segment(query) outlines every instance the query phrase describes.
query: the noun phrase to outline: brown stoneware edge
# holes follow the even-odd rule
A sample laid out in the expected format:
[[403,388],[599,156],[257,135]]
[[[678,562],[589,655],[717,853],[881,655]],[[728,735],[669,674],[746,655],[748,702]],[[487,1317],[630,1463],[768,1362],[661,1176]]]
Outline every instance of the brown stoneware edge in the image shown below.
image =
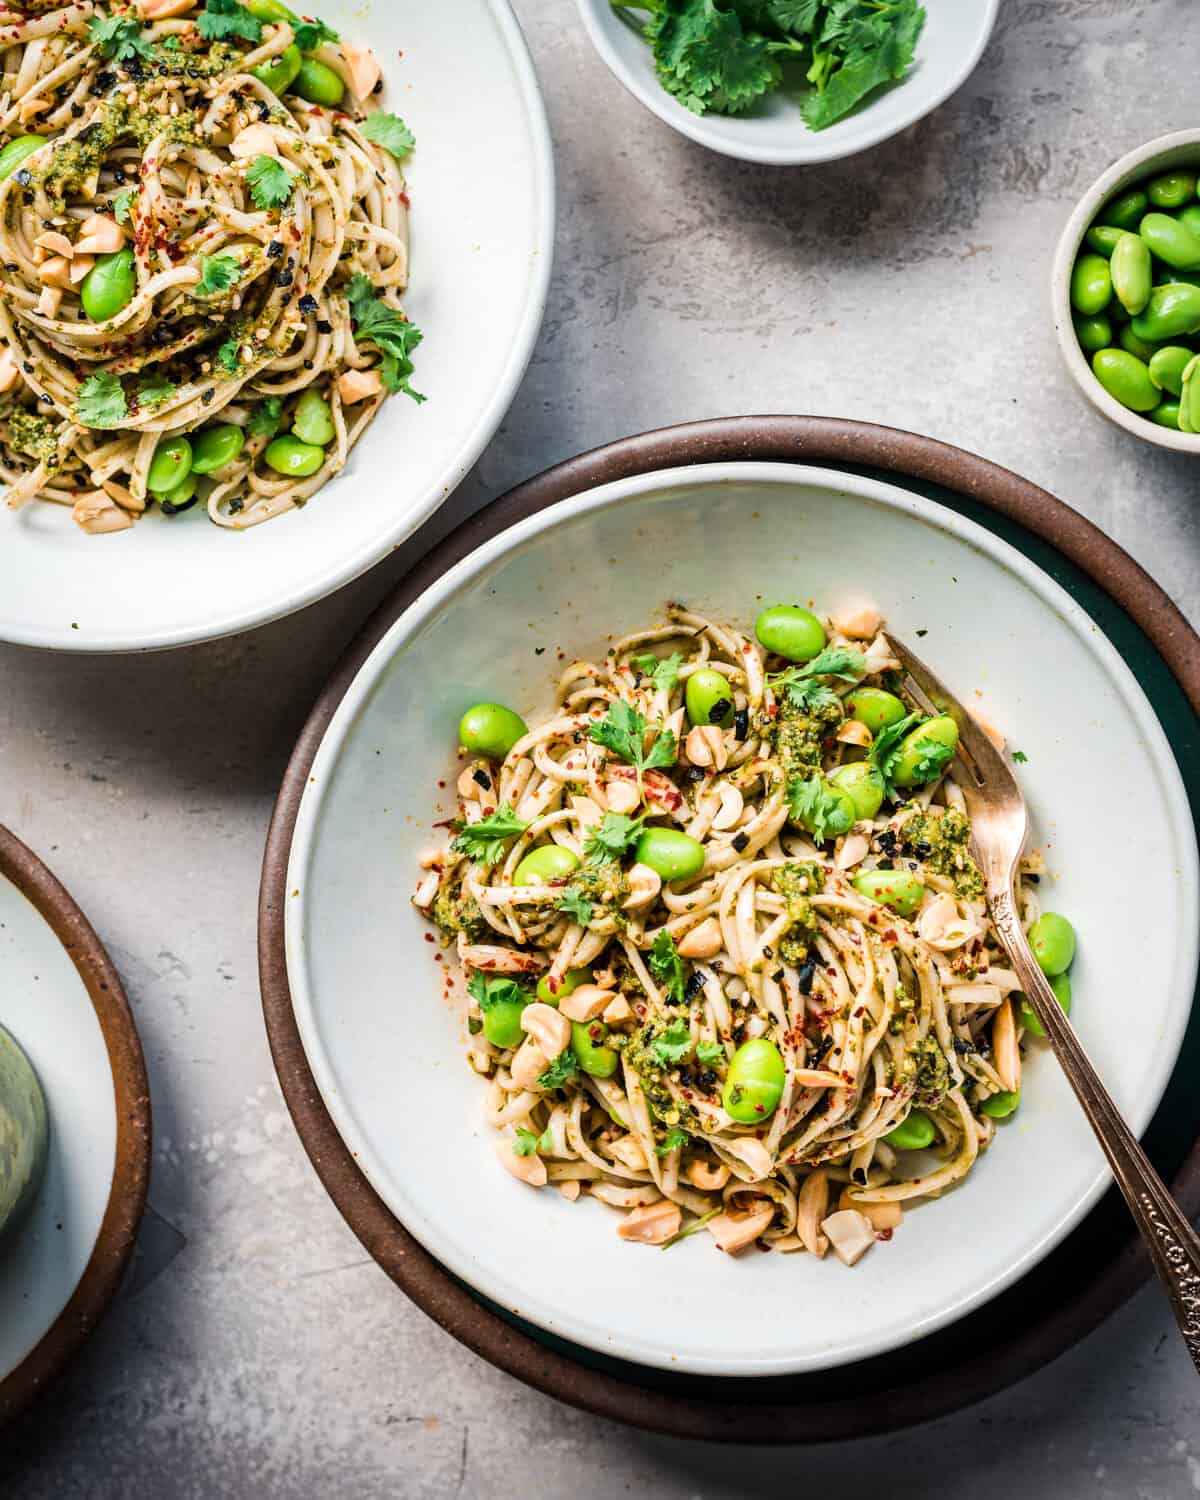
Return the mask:
[[[1165,659],[1191,703],[1200,713],[1200,638],[1157,584],[1111,539],[1060,501],[1017,475],[968,452],[912,433],[849,420],[796,416],[749,416],[692,423],[638,435],[583,454],[533,477],[466,521],[418,563],[377,610],[343,656],[313,707],[287,767],[269,831],[260,888],[259,959],[264,1012],[271,1050],[286,1102],[318,1176],[362,1244],[395,1282],[436,1322],[480,1356],[539,1390],[598,1415],[679,1437],[748,1442],[810,1442],[866,1435],[927,1421],[982,1399],[1050,1361],[1097,1326],[1149,1277],[1150,1265],[1134,1234],[1096,1280],[1064,1298],[1052,1317],[971,1358],[888,1391],[826,1401],[770,1405],[737,1401],[734,1381],[714,1381],[712,1403],[629,1383],[551,1350],[488,1310],[413,1239],[374,1192],[335,1129],[309,1069],[294,1017],[286,972],[283,915],[288,860],[298,809],[316,751],[347,688],[377,643],[409,605],[454,564],[505,529],[557,502],[605,483],[661,469],[739,460],[854,464],[935,483],[985,505],[1042,537],[1077,565],[1133,618]],[[1171,1186],[1190,1217],[1200,1212],[1200,1147],[1197,1141]]]
[[0,876],[11,882],[35,907],[53,931],[78,972],[92,1002],[105,1042],[114,1085],[117,1131],[112,1185],[98,1236],[81,1280],[58,1318],[19,1366],[0,1383],[0,1429],[21,1414],[62,1372],[105,1313],[120,1284],[134,1246],[146,1202],[151,1152],[151,1110],[148,1080],[141,1045],[122,983],[97,935],[68,892],[37,856],[8,830],[0,826]]

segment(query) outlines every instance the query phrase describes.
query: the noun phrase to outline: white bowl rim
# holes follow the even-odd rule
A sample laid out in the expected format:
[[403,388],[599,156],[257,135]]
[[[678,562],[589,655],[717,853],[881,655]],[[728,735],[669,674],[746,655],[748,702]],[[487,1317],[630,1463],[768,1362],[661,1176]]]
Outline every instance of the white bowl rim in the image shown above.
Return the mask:
[[1060,237],[1052,263],[1050,291],[1055,334],[1065,362],[1080,391],[1098,411],[1116,425],[1144,441],[1177,452],[1200,456],[1200,434],[1189,434],[1158,426],[1146,417],[1128,410],[1105,390],[1092,371],[1075,336],[1069,294],[1070,273],[1085,234],[1100,206],[1132,176],[1151,169],[1154,159],[1181,148],[1195,147],[1200,167],[1200,128],[1177,131],[1158,137],[1124,154],[1096,179],[1076,205]]
[[[285,887],[300,894],[284,909],[284,952],[294,1018],[307,1061],[329,1118],[372,1189],[414,1238],[456,1277],[522,1319],[604,1355],[615,1352],[599,1335],[560,1326],[534,1287],[489,1281],[479,1263],[458,1255],[426,1220],[388,1190],[392,1176],[343,1104],[307,980],[305,916],[313,884],[307,878],[336,762],[363,709],[399,648],[437,614],[459,589],[511,550],[562,521],[628,498],[683,484],[698,487],[735,482],[823,484],[853,491],[892,508],[914,510],[925,520],[1010,568],[1058,613],[1102,663],[1140,727],[1177,827],[1193,829],[1190,808],[1178,764],[1159,720],[1131,669],[1082,606],[1058,583],[1011,544],[984,527],[899,484],[815,465],[737,460],[698,467],[678,466],[615,480],[553,504],[505,530],[444,572],[387,630],[355,673],[322,736],[295,816]],[[931,1334],[991,1299],[1030,1270],[1080,1223],[1112,1181],[1110,1169],[1102,1164],[1054,1229],[1030,1246],[1004,1270],[919,1323],[892,1335],[864,1337],[834,1355],[784,1359],[683,1357],[666,1345],[635,1341],[617,1352],[620,1358],[664,1370],[739,1377],[803,1373],[859,1361]],[[1188,1022],[1200,956],[1200,923],[1195,923],[1182,943],[1179,972],[1188,978],[1150,1082],[1128,1122],[1140,1136],[1160,1102],[1175,1065]],[[1185,910],[1200,910],[1200,856],[1194,836],[1182,840],[1183,861],[1179,874]]]
[[596,18],[595,9],[609,5],[609,0],[575,0],[588,36],[605,65],[626,91],[670,127],[699,144],[727,157],[767,165],[790,166],[817,165],[859,154],[902,132],[941,106],[971,76],[991,38],[999,11],[1000,0],[985,0],[987,10],[980,38],[958,69],[947,74],[944,83],[931,96],[886,125],[880,123],[850,144],[840,144],[827,137],[828,145],[821,145],[821,132],[807,132],[805,138],[818,142],[817,147],[799,151],[794,148],[735,143],[706,124],[706,118],[681,109],[684,119],[671,108],[672,98],[661,88],[648,89],[630,72]]

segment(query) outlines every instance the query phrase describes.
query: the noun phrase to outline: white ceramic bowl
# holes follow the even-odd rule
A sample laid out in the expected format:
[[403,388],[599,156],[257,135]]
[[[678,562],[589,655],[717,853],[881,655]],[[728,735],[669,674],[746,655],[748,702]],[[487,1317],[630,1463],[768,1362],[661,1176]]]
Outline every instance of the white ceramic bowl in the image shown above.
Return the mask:
[[[1032,1048],[1022,1107],[963,1187],[908,1214],[902,1231],[849,1272],[832,1260],[757,1254],[728,1260],[700,1235],[662,1255],[618,1241],[612,1210],[529,1190],[497,1167],[480,1082],[464,1063],[461,1015],[444,998],[428,927],[411,905],[418,850],[445,836],[430,829],[451,801],[458,716],[473,700],[502,699],[531,715],[549,708],[556,647],[586,653],[656,614],[668,594],[721,617],[749,621],[765,599],[811,597],[830,608],[861,595],[878,601],[901,636],[922,634],[922,655],[971,702],[975,691],[1028,759],[1022,776],[1054,879],[1045,885],[1046,903],[1071,915],[1079,931],[1074,1020],[1121,1107],[1139,1130],[1147,1123],[1170,1074],[1188,1015],[1197,956],[1197,859],[1184,790],[1170,749],[1138,683],[1102,633],[1057,584],[996,536],[912,493],[877,481],[797,466],[743,463],[664,472],[607,485],[552,507],[505,532],[442,576],[384,637],[343,698],[311,768],[292,841],[284,935],[289,984],[303,1044],[324,1103],[358,1164],[392,1212],[452,1272],[512,1312],[579,1344],[650,1365],[714,1374],[751,1375],[815,1369],[851,1361],[919,1337],[963,1314],[1027,1271],[1079,1220],[1109,1180],[1101,1155],[1052,1057]],[[1128,1009],[1132,966],[1137,964],[1137,1015]]]
[[406,168],[411,199],[412,277],[405,310],[424,332],[413,383],[430,398],[419,407],[400,395],[389,400],[355,451],[345,474],[299,510],[239,534],[213,526],[198,507],[172,520],[153,513],[129,531],[105,537],[87,537],[61,508],[37,502],[16,515],[0,508],[0,639],[62,650],[129,651],[181,645],[257,626],[313,602],[368,569],[425,521],[461,481],[497,429],[520,382],[540,325],[553,258],[554,190],[550,140],[532,64],[507,0],[370,0],[323,0],[320,13],[346,36],[368,41],[384,63],[385,106],[403,116],[417,135],[417,148]]
[[821,132],[811,131],[803,122],[795,101],[778,89],[745,116],[696,115],[663,89],[656,76],[650,46],[615,14],[609,0],[576,0],[585,28],[599,55],[621,84],[660,119],[691,139],[718,152],[742,160],[777,165],[806,165],[839,159],[870,148],[907,128],[943,103],[965,81],[978,63],[993,29],[999,9],[999,0],[939,0],[926,5],[928,15],[911,73],[902,82],[877,92],[849,115]]
[[1158,426],[1142,415],[1126,408],[1108,393],[1094,375],[1088,357],[1076,338],[1071,315],[1070,275],[1085,235],[1103,204],[1135,182],[1153,174],[1184,166],[1200,170],[1200,129],[1189,129],[1161,136],[1123,155],[1094,182],[1075,208],[1060,238],[1053,262],[1051,281],[1052,312],[1056,337],[1066,365],[1082,393],[1103,416],[1140,439],[1174,451],[1200,455],[1200,434],[1189,434]]

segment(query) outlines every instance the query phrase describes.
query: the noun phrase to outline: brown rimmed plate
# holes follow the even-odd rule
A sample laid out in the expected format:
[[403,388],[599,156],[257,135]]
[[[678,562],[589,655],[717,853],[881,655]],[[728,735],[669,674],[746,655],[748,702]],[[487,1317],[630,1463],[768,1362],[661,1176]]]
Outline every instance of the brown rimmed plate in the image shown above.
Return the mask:
[[132,1252],[145,1205],[150,1165],[151,1119],[149,1088],[141,1045],[120,978],[88,920],[49,869],[13,834],[0,826],[0,1020],[11,1028],[38,1072],[47,1101],[50,1123],[50,1155],[46,1176],[29,1213],[0,1249],[0,1428],[17,1418],[60,1374],[101,1319],[119,1287]]
[[[987,1394],[1047,1361],[1096,1325],[1148,1272],[1120,1203],[1107,1197],[1082,1226],[1033,1272],[971,1317],[900,1351],[811,1376],[717,1379],[660,1372],[590,1353],[521,1324],[463,1287],[413,1241],[368,1185],[339,1137],[321,1101],[302,1049],[288,989],[283,948],[283,894],[296,814],[317,748],[343,694],[376,643],[406,607],[453,564],[512,524],[556,502],[609,481],[681,465],[744,460],[818,463],[889,480],[977,522],[1009,541],[1069,591],[1137,672],[1191,781],[1193,810],[1200,804],[1195,751],[1200,693],[1200,642],[1174,606],[1130,558],[1082,518],[1041,490],[981,459],[912,434],[829,419],[776,417],[705,422],[626,440],[559,466],[498,500],[445,541],[409,575],[356,640],[320,697],[293,755],[272,823],[265,860],[260,915],[260,964],[267,1026],[285,1095],[318,1174],[368,1250],[429,1314],[484,1357],[540,1388],[594,1412],[677,1435],[763,1441],[804,1441],[856,1435],[929,1419]],[[1200,1108],[1181,1085],[1200,1057],[1200,1029],[1193,1021],[1171,1086],[1145,1139],[1190,1213],[1200,1208]]]

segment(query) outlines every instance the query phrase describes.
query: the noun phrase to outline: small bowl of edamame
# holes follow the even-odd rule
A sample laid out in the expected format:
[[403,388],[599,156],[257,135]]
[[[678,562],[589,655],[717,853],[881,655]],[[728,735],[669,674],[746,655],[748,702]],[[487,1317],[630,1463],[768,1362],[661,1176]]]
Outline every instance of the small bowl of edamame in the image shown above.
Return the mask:
[[1178,452],[1200,453],[1200,128],[1162,136],[1124,155],[1096,180],[1074,210],[1059,242],[1052,273],[1052,303],[1056,335],[1067,366],[1084,395],[1104,416],[1136,437]]

